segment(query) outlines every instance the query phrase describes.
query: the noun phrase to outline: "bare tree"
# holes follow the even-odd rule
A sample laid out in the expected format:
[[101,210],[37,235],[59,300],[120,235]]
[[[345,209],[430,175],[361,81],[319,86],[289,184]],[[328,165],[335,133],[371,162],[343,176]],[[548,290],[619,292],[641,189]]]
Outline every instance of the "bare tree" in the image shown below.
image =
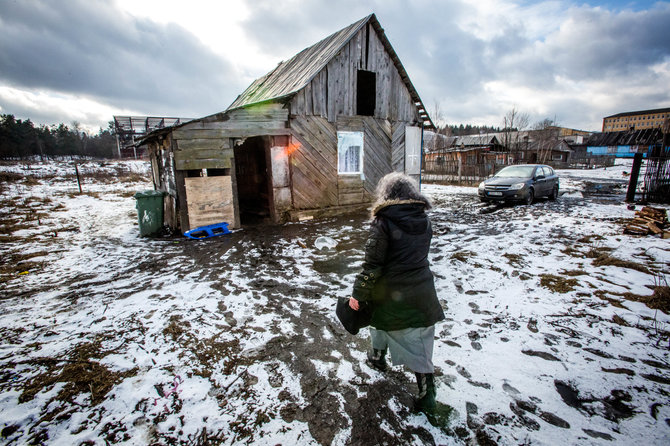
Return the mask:
[[533,126],[533,135],[534,145],[537,156],[537,162],[542,163],[546,163],[549,159],[553,148],[558,141],[558,134],[556,121],[546,118],[544,120],[536,122]]
[[527,128],[530,121],[529,114],[520,112],[515,106],[507,112],[503,118],[503,138],[502,145],[509,151],[519,152],[521,144],[519,132]]

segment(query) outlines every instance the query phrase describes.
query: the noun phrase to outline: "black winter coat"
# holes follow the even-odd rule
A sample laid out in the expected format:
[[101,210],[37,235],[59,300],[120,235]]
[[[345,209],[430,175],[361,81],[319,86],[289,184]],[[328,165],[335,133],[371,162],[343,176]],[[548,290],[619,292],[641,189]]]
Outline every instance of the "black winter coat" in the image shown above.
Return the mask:
[[407,200],[386,202],[375,209],[374,215],[365,249],[365,257],[362,273],[358,275],[354,284],[353,297],[359,301],[371,303],[373,310],[371,325],[378,329],[388,331],[431,326],[445,317],[437,297],[432,273],[429,268],[428,255],[432,234],[431,224],[425,212],[425,203],[418,201]]

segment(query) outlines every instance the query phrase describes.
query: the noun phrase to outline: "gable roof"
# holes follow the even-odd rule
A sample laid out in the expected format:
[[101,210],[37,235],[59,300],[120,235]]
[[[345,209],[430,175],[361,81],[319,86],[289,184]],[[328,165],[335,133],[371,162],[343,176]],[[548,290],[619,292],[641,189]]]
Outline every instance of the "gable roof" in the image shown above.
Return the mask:
[[309,84],[314,78],[342,49],[356,34],[360,29],[368,23],[372,25],[394,64],[410,94],[418,113],[426,128],[435,128],[416,90],[410,80],[403,66],[385,34],[375,15],[371,14],[305,49],[287,61],[281,63],[270,72],[257,79],[230,105],[226,111],[241,108],[260,103],[287,100]]

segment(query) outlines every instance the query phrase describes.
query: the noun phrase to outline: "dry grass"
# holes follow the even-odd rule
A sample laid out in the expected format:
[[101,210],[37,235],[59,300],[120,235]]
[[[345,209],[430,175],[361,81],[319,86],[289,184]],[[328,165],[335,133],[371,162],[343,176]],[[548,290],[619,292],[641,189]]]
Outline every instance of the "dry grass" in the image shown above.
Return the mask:
[[597,257],[593,260],[593,265],[597,267],[602,266],[614,266],[631,269],[648,274],[653,274],[646,266],[636,262],[619,259],[615,257],[608,254],[602,254]]
[[581,270],[563,270],[565,271],[561,271],[561,275],[565,276],[574,277],[583,275],[587,275],[587,273],[585,271]]
[[44,262],[29,260],[38,257],[43,257],[49,255],[49,252],[45,251],[24,254],[15,252],[6,254],[1,257],[2,261],[0,264],[0,283],[4,283],[15,278],[19,274],[39,270],[44,267]]
[[[90,358],[103,358],[106,353],[101,351],[100,340],[93,343],[86,343],[76,346],[68,359],[52,358],[37,358],[26,361],[37,366],[46,366],[47,370],[34,377],[23,386],[23,391],[19,398],[19,402],[23,403],[32,400],[38,392],[52,388],[57,382],[66,384],[52,400],[72,403],[79,394],[90,393],[91,405],[96,405],[104,401],[107,393],[124,378],[136,374],[136,368],[126,372],[112,372],[103,365]],[[43,421],[49,421],[52,414],[48,413],[43,416]]]
[[561,254],[562,253],[569,256],[579,258],[583,258],[584,254],[580,251],[576,249],[571,246],[567,246],[565,249],[561,250]]
[[450,256],[450,259],[466,263],[469,258],[478,256],[477,255],[477,254],[471,251],[457,251]]
[[592,235],[585,236],[577,240],[576,243],[589,244],[593,243],[594,240],[604,240],[604,237],[600,235],[596,234],[592,234]]
[[651,296],[638,295],[631,293],[623,293],[622,295],[625,299],[643,303],[652,309],[657,309],[666,314],[670,314],[670,288],[667,284],[663,286],[655,286]]
[[511,266],[522,267],[526,264],[523,259],[523,256],[518,254],[506,254],[508,253],[501,255],[506,258]]
[[[626,307],[622,304],[620,300],[613,298],[608,296],[608,292],[603,290],[598,290],[594,292],[595,296],[610,303],[611,305],[616,307],[619,308],[626,309]],[[617,293],[613,293],[611,294],[615,294]]]
[[574,291],[575,287],[579,285],[579,282],[575,279],[569,279],[561,276],[557,276],[548,274],[542,274],[540,277],[540,285],[554,292],[561,293],[565,293],[569,292]]

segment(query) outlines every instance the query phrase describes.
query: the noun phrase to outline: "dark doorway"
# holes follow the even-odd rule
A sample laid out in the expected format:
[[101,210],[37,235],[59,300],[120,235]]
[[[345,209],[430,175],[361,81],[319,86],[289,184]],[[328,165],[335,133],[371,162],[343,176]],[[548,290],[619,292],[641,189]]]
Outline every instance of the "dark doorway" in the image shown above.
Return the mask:
[[269,176],[267,166],[267,141],[262,137],[247,138],[244,143],[234,148],[236,183],[241,225],[248,225],[268,222],[271,218],[269,202]]
[[358,70],[357,75],[357,115],[374,116],[376,104],[376,73],[371,71],[362,70]]

